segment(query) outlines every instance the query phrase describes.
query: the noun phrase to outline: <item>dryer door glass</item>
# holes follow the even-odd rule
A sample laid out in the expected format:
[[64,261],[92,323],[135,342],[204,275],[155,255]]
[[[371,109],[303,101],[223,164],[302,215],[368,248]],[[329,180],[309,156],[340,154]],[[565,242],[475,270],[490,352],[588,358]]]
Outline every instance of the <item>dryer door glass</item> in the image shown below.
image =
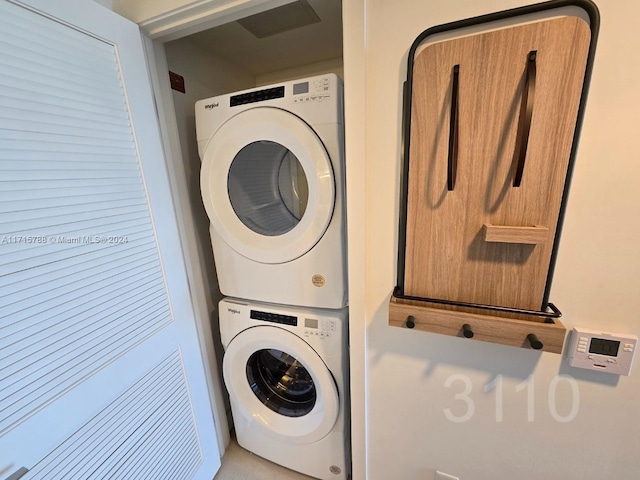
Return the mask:
[[261,349],[252,354],[247,362],[246,371],[247,379],[253,392],[263,404],[272,410],[287,417],[300,417],[310,413],[316,402],[317,395],[315,385],[311,376],[305,367],[294,357],[282,351],[274,349]]
[[249,228],[255,232],[267,236],[277,236],[289,232],[297,225],[305,212],[308,200],[308,184],[303,168],[295,155],[281,144],[271,141],[256,141],[242,148],[234,158],[229,171],[227,184],[230,202],[238,218]]

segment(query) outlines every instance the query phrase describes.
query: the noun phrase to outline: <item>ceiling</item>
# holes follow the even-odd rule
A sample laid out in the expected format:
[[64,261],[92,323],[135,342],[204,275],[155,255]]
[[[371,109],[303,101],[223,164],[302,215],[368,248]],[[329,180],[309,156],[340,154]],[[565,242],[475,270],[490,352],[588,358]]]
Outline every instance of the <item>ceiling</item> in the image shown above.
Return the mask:
[[342,27],[341,0],[306,0],[321,20],[318,22],[263,38],[257,38],[237,22],[232,22],[186,37],[212,53],[237,65],[255,76],[334,59],[342,57]]

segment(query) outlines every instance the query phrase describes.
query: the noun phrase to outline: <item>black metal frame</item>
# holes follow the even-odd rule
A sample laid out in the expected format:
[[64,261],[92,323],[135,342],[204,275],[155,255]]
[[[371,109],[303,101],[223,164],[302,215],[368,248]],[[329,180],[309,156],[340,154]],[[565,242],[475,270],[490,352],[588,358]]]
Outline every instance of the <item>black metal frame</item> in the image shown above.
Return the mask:
[[[403,84],[402,148],[402,169],[398,246],[397,285],[394,291],[394,297],[486,310],[555,318],[560,318],[561,312],[548,301],[556,262],[558,249],[575,160],[588,93],[600,24],[600,16],[596,5],[590,0],[552,0],[547,2],[521,7],[444,24],[427,29],[418,36],[411,46],[408,54],[407,79]],[[579,7],[588,15],[590,22],[591,37],[581,96],[561,203],[543,299],[540,311],[533,311],[428,298],[418,298],[404,295],[404,282],[406,255],[406,236],[411,122],[411,103],[414,59],[417,48],[431,35],[525,15],[557,9],[565,7]],[[551,307],[552,313],[547,312]]]

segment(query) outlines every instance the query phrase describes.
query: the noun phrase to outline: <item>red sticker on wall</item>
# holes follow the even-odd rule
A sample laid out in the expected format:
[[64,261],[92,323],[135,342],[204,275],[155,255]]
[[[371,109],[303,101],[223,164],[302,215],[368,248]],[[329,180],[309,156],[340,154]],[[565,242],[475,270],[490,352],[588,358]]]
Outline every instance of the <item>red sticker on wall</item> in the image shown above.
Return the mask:
[[180,75],[170,71],[169,72],[171,88],[182,93],[185,93],[185,86],[184,77]]

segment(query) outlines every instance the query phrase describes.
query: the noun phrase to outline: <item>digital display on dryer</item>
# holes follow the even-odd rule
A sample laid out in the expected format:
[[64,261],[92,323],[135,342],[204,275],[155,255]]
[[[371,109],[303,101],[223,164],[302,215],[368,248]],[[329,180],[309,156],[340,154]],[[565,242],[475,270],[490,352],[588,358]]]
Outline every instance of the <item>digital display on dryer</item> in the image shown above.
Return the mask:
[[308,93],[309,91],[309,82],[303,82],[305,83],[301,83],[295,84],[293,86],[293,94],[295,95]]
[[272,323],[283,324],[293,326],[297,326],[297,317],[293,316],[255,310],[250,310],[250,318],[252,319],[270,322]]
[[318,319],[305,318],[305,327],[307,328],[318,329],[319,322]]

